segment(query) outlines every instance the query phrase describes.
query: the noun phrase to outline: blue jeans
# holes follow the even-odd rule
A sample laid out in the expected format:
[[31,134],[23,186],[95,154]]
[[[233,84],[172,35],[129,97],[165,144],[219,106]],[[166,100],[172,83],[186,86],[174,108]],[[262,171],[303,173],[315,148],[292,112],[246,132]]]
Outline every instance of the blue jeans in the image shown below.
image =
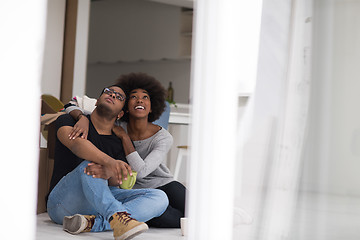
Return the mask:
[[60,180],[50,193],[47,204],[47,210],[50,217],[55,223],[62,224],[64,216],[70,216],[75,214],[92,215],[96,215],[94,225],[91,231],[96,232],[110,230],[109,218],[115,213],[124,211],[132,215],[130,216],[139,221],[144,222],[161,215],[166,209],[168,205],[168,199],[166,195],[163,191],[156,189],[137,189],[129,190],[123,189],[113,186],[108,186],[108,181],[100,178],[94,178],[84,173],[84,169],[88,165],[89,161],[83,161],[80,165]]

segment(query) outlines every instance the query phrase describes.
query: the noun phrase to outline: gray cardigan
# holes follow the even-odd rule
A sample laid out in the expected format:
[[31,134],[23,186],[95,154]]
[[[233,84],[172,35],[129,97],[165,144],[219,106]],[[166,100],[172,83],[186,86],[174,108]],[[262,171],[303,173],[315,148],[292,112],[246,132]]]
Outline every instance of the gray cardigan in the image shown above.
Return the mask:
[[[143,140],[137,141],[133,141],[136,151],[129,154],[126,157],[129,164],[133,170],[138,172],[137,176],[137,180],[134,188],[156,188],[164,185],[174,180],[170,170],[166,167],[165,162],[167,158],[167,155],[171,147],[173,142],[173,138],[169,132],[162,127],[158,132],[149,138]],[[127,122],[121,122],[120,125],[127,132]]]

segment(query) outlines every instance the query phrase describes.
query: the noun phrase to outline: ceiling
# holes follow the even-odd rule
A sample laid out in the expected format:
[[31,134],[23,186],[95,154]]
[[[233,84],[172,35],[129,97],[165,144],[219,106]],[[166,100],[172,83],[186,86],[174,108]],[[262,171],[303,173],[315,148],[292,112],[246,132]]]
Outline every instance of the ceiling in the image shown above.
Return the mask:
[[184,7],[190,8],[194,8],[193,7],[194,0],[147,0],[150,1],[161,3],[173,5]]
[[[189,8],[193,8],[194,0],[146,0],[149,1],[156,2],[166,4],[178,6],[183,7]],[[101,0],[90,0],[93,1],[103,1]]]

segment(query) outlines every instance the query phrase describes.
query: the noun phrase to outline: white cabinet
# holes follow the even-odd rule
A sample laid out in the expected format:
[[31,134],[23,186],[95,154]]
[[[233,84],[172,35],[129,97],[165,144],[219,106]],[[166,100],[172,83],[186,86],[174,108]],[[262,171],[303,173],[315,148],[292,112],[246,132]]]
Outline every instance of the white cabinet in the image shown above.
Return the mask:
[[[173,174],[175,173],[175,168],[179,150],[177,146],[188,146],[188,140],[190,117],[190,109],[189,105],[185,104],[177,104],[177,107],[172,105],[171,108],[169,123],[169,127],[168,130],[173,137],[174,140],[173,145],[168,155],[167,165]],[[184,156],[180,169],[178,180],[186,185],[187,171],[187,158],[188,157]]]
[[[185,124],[180,124],[170,123],[169,125],[169,129],[168,129],[174,140],[173,145],[169,152],[167,165],[171,171],[172,175],[173,174],[175,173],[176,159],[177,161],[178,151],[179,151],[178,146],[187,146],[188,144],[188,137],[189,125]],[[178,181],[186,185],[187,171],[187,157],[184,157],[181,165],[179,174]]]

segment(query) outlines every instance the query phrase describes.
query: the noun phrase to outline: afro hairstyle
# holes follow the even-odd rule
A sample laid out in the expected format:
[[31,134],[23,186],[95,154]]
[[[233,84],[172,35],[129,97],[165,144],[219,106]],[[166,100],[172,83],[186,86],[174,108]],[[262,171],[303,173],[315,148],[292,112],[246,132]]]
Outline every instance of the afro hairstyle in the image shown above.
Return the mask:
[[[143,73],[131,73],[125,74],[120,76],[117,80],[115,85],[121,86],[125,93],[128,98],[132,90],[137,89],[143,89],[147,91],[150,97],[152,111],[148,116],[148,122],[152,122],[158,119],[164,111],[166,106],[165,102],[166,94],[166,90],[158,80],[151,76],[147,74]],[[127,101],[124,107],[124,115],[120,120],[128,122],[129,120],[129,114],[127,110],[128,106]]]

